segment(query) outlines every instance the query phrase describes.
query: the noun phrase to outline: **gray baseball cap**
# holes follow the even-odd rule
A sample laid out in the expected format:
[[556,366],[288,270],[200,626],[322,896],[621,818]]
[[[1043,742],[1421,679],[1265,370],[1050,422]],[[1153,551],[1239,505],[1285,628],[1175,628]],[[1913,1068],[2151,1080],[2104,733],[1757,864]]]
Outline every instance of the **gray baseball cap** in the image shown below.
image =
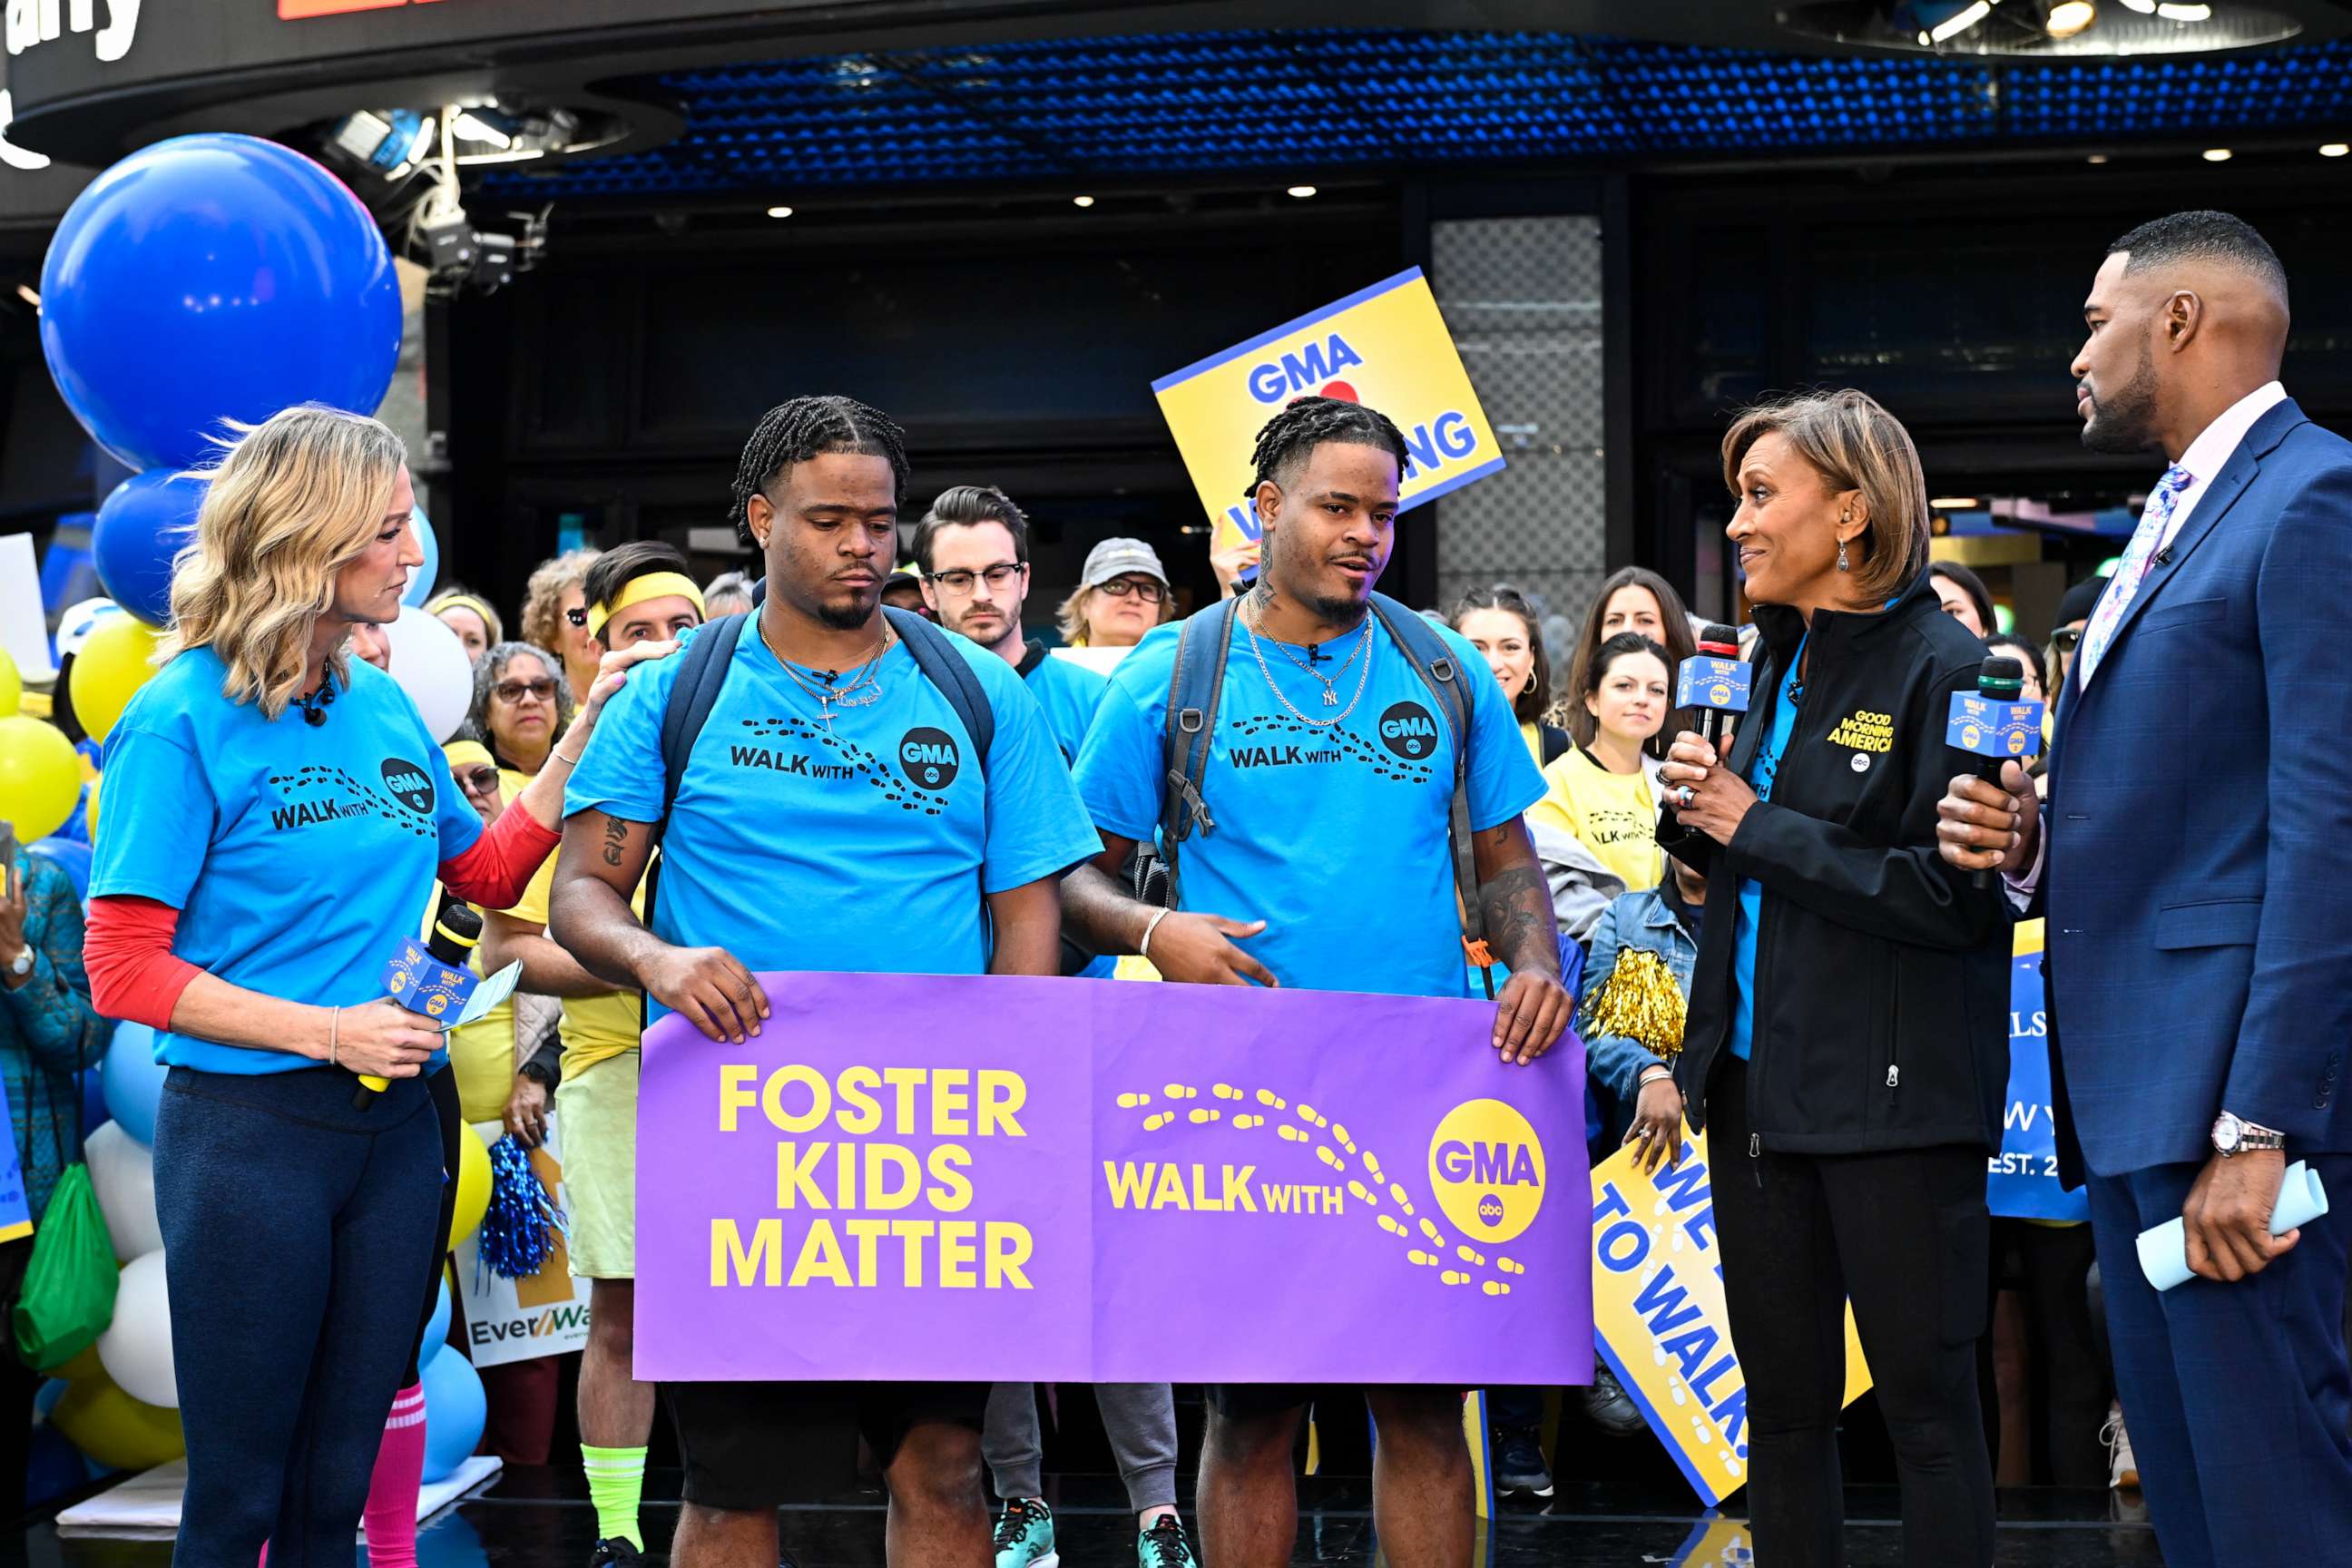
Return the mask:
[[1168,586],[1169,577],[1157,552],[1146,542],[1133,538],[1113,537],[1098,542],[1088,553],[1082,572],[1080,587],[1092,588],[1129,574],[1143,574]]

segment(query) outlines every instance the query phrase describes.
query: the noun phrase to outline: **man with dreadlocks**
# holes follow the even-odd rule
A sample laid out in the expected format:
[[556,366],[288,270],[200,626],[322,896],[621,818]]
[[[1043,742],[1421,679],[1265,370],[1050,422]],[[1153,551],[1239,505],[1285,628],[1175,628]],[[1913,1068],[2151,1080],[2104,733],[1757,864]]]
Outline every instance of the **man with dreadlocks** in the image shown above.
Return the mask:
[[[1170,909],[1129,897],[1114,879],[1124,858],[1161,826],[1168,779],[1167,718],[1187,622],[1156,629],[1114,671],[1076,767],[1080,791],[1104,841],[1102,852],[1065,881],[1066,918],[1095,952],[1145,953],[1169,981],[1465,996],[1466,971],[1449,831],[1456,742],[1411,653],[1382,617],[1410,615],[1372,595],[1391,550],[1406,444],[1389,418],[1353,403],[1310,396],[1286,407],[1259,434],[1251,498],[1264,528],[1260,581],[1237,605],[1214,606],[1225,671],[1206,723],[1212,745],[1196,784],[1215,826],[1185,845]],[[1494,954],[1513,971],[1499,997],[1492,1040],[1506,1063],[1527,1064],[1549,1050],[1569,1022],[1548,888],[1520,816],[1546,792],[1510,710],[1467,641],[1443,631],[1454,669],[1476,672],[1486,689],[1471,694],[1466,784],[1478,905]],[[1292,1444],[1309,1394],[1300,1386],[1213,1387],[1198,1499],[1205,1559],[1216,1568],[1273,1568],[1290,1562],[1297,1526]],[[1456,1389],[1389,1387],[1367,1391],[1380,1436],[1375,1463],[1375,1515],[1381,1545],[1396,1568],[1465,1568],[1472,1550],[1471,1474]]]
[[[745,449],[734,490],[734,523],[766,559],[765,604],[688,634],[682,652],[636,673],[573,778],[549,929],[589,972],[646,994],[648,1019],[677,1010],[714,1041],[759,1034],[768,1009],[752,971],[1055,974],[1059,966],[1058,876],[1097,847],[1043,714],[1002,658],[879,604],[896,552],[898,510],[908,477],[899,428],[882,414],[843,396],[797,398],[769,411]],[[852,1408],[889,1488],[888,1562],[930,1568],[991,1568],[993,1552],[981,1482],[980,1429],[988,1384],[679,1383],[662,1386],[686,1463],[685,1507],[671,1554],[678,1568],[772,1568],[793,1431]],[[716,656],[694,646],[702,637],[731,638],[718,695],[689,750],[674,800],[665,800],[663,719],[682,671]],[[908,643],[920,637],[923,658],[961,658],[976,675],[994,727],[983,756],[951,696]],[[628,906],[663,823],[661,875],[645,922]]]

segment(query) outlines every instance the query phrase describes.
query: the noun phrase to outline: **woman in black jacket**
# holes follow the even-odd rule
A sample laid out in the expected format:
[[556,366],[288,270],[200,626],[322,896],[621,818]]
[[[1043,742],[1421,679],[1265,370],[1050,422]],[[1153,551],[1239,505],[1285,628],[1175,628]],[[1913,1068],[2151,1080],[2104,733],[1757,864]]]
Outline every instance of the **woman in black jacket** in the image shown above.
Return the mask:
[[1750,1507],[1759,1560],[1777,1567],[1843,1563],[1842,1488],[1835,1437],[1843,1379],[1843,1304],[1849,1297],[1900,1468],[1906,1564],[1990,1564],[1994,1552],[1991,1479],[1977,1402],[1973,1348],[1985,1317],[1987,1152],[1998,1147],[2007,1074],[2008,914],[1997,886],[1979,889],[1939,859],[1935,812],[1954,765],[1944,741],[1950,695],[1974,687],[1985,647],[1942,610],[1928,581],[1927,493],[1914,447],[1898,422],[1863,393],[1801,396],[1748,412],[1724,438],[1725,479],[1739,500],[1728,530],[1762,636],[1750,708],[1723,758],[1693,733],[1677,740],[1666,765],[1662,847],[1708,876],[1712,918],[1705,925],[1677,1075],[1696,1128],[1709,1123],[1727,1306],[1747,1382]]

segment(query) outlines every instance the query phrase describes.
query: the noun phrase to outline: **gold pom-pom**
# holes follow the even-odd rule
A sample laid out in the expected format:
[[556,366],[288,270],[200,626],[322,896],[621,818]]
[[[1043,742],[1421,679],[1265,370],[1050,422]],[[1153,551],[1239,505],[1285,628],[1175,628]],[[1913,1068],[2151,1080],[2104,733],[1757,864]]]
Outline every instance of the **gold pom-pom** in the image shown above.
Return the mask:
[[1632,1039],[1661,1059],[1672,1061],[1682,1048],[1685,1022],[1685,999],[1672,972],[1659,953],[1644,949],[1624,949],[1605,983],[1586,999],[1581,1029],[1585,1035],[1612,1034]]

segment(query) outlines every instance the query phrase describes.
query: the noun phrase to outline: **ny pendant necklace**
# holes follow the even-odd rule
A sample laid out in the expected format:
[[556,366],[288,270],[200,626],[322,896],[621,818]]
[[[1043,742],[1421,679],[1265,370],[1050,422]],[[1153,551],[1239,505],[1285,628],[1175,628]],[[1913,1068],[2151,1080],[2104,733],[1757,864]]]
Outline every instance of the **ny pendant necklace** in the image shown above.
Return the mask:
[[1290,663],[1321,683],[1323,688],[1321,701],[1323,706],[1335,707],[1340,705],[1335,684],[1369,644],[1369,616],[1363,624],[1356,644],[1345,659],[1340,662],[1331,676],[1327,677],[1312,667],[1320,645],[1310,645],[1310,660],[1302,660],[1290,651],[1288,646],[1276,639],[1274,646]]
[[[1277,701],[1295,720],[1314,728],[1332,728],[1345,721],[1353,712],[1366,691],[1372,658],[1370,653],[1370,626],[1368,618],[1357,652],[1363,654],[1356,692],[1339,713],[1318,719],[1307,717],[1290,701],[1273,674],[1249,616],[1244,613],[1238,616],[1262,674]],[[1326,703],[1337,705],[1336,689],[1326,681]],[[1307,671],[1321,681],[1320,672]],[[1276,647],[1287,654],[1277,640]]]

